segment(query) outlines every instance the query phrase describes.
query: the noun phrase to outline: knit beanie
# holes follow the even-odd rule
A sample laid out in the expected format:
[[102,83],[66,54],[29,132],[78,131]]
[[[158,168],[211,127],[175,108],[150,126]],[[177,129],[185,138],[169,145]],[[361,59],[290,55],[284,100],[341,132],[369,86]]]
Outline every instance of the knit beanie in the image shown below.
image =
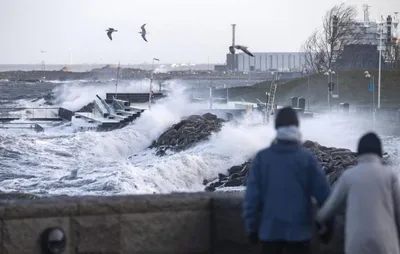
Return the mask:
[[275,121],[275,129],[277,129],[280,127],[289,126],[293,126],[299,127],[299,123],[296,111],[293,108],[289,107],[284,107],[278,111]]
[[379,137],[374,133],[370,132],[361,137],[358,144],[358,155],[366,154],[370,153],[375,154],[381,157],[383,156],[382,149],[381,141]]

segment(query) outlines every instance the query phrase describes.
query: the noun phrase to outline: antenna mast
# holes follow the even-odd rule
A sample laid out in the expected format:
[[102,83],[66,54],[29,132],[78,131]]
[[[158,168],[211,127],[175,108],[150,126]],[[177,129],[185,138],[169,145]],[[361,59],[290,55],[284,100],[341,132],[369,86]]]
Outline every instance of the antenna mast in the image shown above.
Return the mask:
[[72,50],[73,49],[69,48],[70,57],[69,62],[70,65],[72,65]]
[[399,37],[398,30],[399,18],[398,16],[399,12],[394,12],[395,15],[392,24],[393,22],[394,29],[393,33],[394,39],[395,37],[398,41]]
[[116,100],[117,98],[117,90],[119,79],[120,65],[120,61],[118,64],[117,73],[117,77],[115,87],[115,96],[114,96]]
[[369,8],[372,7],[367,4],[365,4],[363,5],[364,17],[364,25],[368,27],[369,27],[370,22],[369,15]]
[[[231,27],[232,25],[232,47],[236,46],[235,45],[235,30],[236,24],[232,24]],[[233,56],[232,71],[235,71],[236,61],[235,63],[236,57],[234,52]]]

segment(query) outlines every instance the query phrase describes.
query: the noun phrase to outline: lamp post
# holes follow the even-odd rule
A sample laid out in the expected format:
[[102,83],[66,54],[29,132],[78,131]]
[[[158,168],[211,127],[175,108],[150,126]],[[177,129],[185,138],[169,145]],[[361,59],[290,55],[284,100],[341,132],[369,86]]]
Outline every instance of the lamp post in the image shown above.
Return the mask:
[[382,44],[383,26],[384,24],[383,17],[381,17],[381,21],[379,25],[378,31],[379,39],[379,62],[378,73],[379,71],[378,78],[378,101],[377,105],[378,109],[380,109],[381,83],[381,77],[382,59]]
[[367,71],[364,72],[364,77],[369,80],[370,80],[372,76],[372,85],[370,82],[369,87],[369,89],[372,90],[372,109],[373,125],[375,128],[375,118],[376,114],[375,105],[375,90],[374,75],[372,75]]
[[41,54],[45,55],[44,56],[43,59],[41,63],[43,72],[43,83],[46,78],[45,75],[46,70],[46,66],[45,59],[46,51],[42,50],[41,49]]
[[329,69],[329,70],[324,73],[325,76],[328,76],[328,106],[330,112],[331,110],[331,96],[333,88],[332,77],[332,75],[336,74],[335,71],[333,71]]
[[336,80],[337,90],[337,94],[338,98],[340,98],[339,83],[339,74],[340,73],[336,72]]
[[154,68],[154,61],[159,61],[159,59],[155,58],[153,58],[152,63],[152,68],[150,81],[149,92],[149,109],[151,109],[152,93],[152,84],[153,80]]
[[310,109],[310,78],[306,70],[303,70],[303,74],[306,75],[307,75],[307,98],[308,96],[307,101],[307,107],[309,111]]
[[268,117],[267,116],[268,112],[267,111],[268,105],[270,98],[270,94],[269,92],[265,92],[266,97],[266,101],[265,112],[263,115],[263,119],[264,123],[267,122]]

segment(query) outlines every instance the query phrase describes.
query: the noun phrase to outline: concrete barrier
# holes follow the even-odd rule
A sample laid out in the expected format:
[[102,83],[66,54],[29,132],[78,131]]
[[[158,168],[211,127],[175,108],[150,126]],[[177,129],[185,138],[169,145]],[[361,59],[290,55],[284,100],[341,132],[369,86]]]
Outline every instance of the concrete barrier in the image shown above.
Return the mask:
[[298,107],[298,99],[300,98],[296,97],[291,97],[291,107],[296,108]]
[[[149,101],[149,93],[116,93],[118,94],[112,93],[106,93],[106,100],[112,100],[115,96],[115,98],[133,103],[145,103]],[[160,99],[165,97],[166,96],[162,93],[153,93],[153,99],[156,100]]]
[[[100,197],[56,197],[47,199],[3,202],[0,206],[0,217],[1,248],[2,253],[41,254],[39,238],[42,232],[47,228],[58,227],[62,228],[66,235],[67,241],[65,253],[162,253],[168,254],[207,253],[227,253],[231,254],[242,253],[260,253],[260,246],[252,246],[248,244],[242,218],[243,193],[176,193],[178,194]],[[332,246],[324,246],[323,254],[343,253],[342,243],[335,242]]]
[[301,97],[301,98],[298,99],[298,107],[302,109],[304,111],[306,108],[306,99]]
[[73,114],[74,116],[74,112],[70,110],[60,107],[58,111],[58,116],[63,119],[66,120],[71,121],[72,119]]

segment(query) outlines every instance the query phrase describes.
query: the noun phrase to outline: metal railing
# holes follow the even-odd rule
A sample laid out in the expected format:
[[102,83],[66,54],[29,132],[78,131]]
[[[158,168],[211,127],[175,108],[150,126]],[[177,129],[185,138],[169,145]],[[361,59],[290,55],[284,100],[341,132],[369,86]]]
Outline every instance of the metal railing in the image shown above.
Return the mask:
[[0,129],[32,129],[36,131],[37,132],[43,132],[44,130],[44,128],[38,124],[36,123],[6,123],[4,124],[0,124]]
[[115,99],[115,97],[113,97],[113,99],[112,104],[115,109],[118,109],[123,110],[125,107],[124,106],[120,104],[119,100]]
[[17,107],[13,108],[0,108],[0,119],[36,119],[34,118],[40,119],[38,118],[45,119],[52,119],[59,118],[58,113],[59,108],[34,108],[20,107]]

